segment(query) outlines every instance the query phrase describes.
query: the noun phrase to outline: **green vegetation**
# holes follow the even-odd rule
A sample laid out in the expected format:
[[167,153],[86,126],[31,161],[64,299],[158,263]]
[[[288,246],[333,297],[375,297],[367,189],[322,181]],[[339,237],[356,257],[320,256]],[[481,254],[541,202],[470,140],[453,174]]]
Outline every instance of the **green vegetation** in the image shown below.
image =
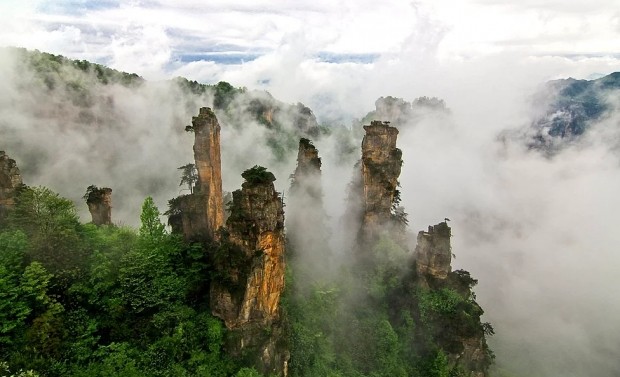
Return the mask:
[[79,224],[73,203],[42,187],[26,187],[18,194],[16,208],[9,217],[7,227],[0,230],[0,376],[260,376],[255,370],[241,367],[222,352],[226,330],[221,321],[211,315],[208,306],[208,265],[203,248],[197,245],[188,245],[166,231],[159,219],[159,211],[150,197],[145,200],[140,218],[142,223],[138,231],[122,227]]
[[296,267],[288,274],[287,293],[284,301],[291,327],[291,377],[314,376],[338,376],[377,377],[381,376],[446,377],[467,376],[462,367],[449,360],[446,352],[453,352],[455,334],[461,334],[461,326],[473,325],[471,335],[480,334],[482,330],[478,319],[482,312],[471,298],[450,287],[451,283],[440,289],[428,289],[416,288],[413,276],[409,275],[403,267],[407,260],[406,252],[389,237],[383,236],[372,249],[372,260],[340,270],[338,279],[331,283],[315,281],[311,286],[305,286],[305,282],[297,280]]
[[244,171],[241,175],[246,181],[250,185],[252,186],[271,183],[276,180],[275,176],[264,167],[256,165],[251,168]]
[[[207,250],[210,245],[188,244],[167,232],[160,220],[160,212],[150,197],[145,199],[141,213],[139,230],[79,223],[72,203],[43,187],[25,187],[19,192],[15,209],[8,218],[8,226],[0,232],[0,364],[4,375],[29,376],[209,376],[260,377],[259,373],[232,359],[223,350],[227,332],[221,321],[210,314],[208,299],[209,280],[231,285],[231,278],[217,273],[235,268],[214,269],[215,265],[240,268],[237,252],[223,233],[222,246]],[[445,286],[434,289],[416,288],[402,267],[406,260],[406,252],[386,235],[372,249],[373,260],[341,270],[338,281],[324,282],[316,280],[306,288],[293,269],[287,273],[288,290],[283,300],[291,354],[290,375],[294,377],[311,376],[392,377],[465,376],[462,369],[451,362],[446,354],[459,352],[459,343],[454,343],[454,333],[469,335],[492,334],[492,327],[479,321],[481,312],[469,290],[477,282],[464,271],[454,271]],[[246,179],[262,181],[272,179],[264,168],[257,166],[246,171]]]
[[[5,227],[0,228],[0,374],[15,376],[211,376],[260,377],[259,373],[239,360],[232,360],[224,350],[228,334],[222,322],[210,314],[209,299],[210,281],[228,285],[234,294],[242,291],[244,282],[229,273],[247,274],[251,266],[244,265],[245,258],[223,230],[219,244],[188,244],[168,232],[151,197],[143,201],[140,229],[80,223],[73,203],[44,187],[22,187]],[[451,356],[461,351],[462,343],[455,342],[455,334],[474,337],[493,334],[493,327],[480,321],[481,310],[470,290],[477,282],[462,270],[451,273],[445,284],[420,288],[402,243],[387,236],[369,247],[371,257],[342,269],[336,280],[322,281],[311,275],[313,266],[289,266],[283,312],[291,354],[289,369],[291,377],[316,376],[351,377],[411,376],[415,377],[466,376]],[[266,142],[278,163],[296,154],[299,137],[304,144],[313,145],[309,138],[332,132],[344,164],[357,157],[358,147],[351,136],[358,130],[319,127],[311,111],[301,104],[289,105],[223,82],[213,86],[177,78],[180,89],[202,99],[214,96],[214,108],[225,122],[241,130],[249,119],[266,126]],[[73,61],[56,55],[23,52],[35,71],[35,78],[50,90],[65,89],[76,106],[91,106],[91,84],[137,86],[143,79],[83,61]],[[242,173],[246,185],[255,186],[273,182],[276,177],[258,164]],[[235,230],[255,231],[237,199],[230,202],[230,219]],[[202,200],[197,195],[187,195],[171,200],[168,213],[172,217]],[[197,179],[193,163],[181,167],[181,183],[193,193]],[[393,221],[399,226],[407,225],[407,215],[399,205],[398,187],[389,187],[394,193]],[[424,100],[418,105],[433,105],[434,101]],[[247,107],[230,111],[237,103]],[[99,188],[90,185],[87,196]],[[231,194],[239,200],[240,189]]]
[[194,191],[194,187],[199,178],[197,170],[195,164],[190,163],[185,165],[178,168],[178,170],[181,170],[182,172],[181,180],[179,186],[186,184],[191,195]]
[[220,81],[215,85],[214,102],[214,109],[227,109],[230,104],[234,99],[236,95],[243,92],[243,90],[234,88],[232,85],[224,81]]

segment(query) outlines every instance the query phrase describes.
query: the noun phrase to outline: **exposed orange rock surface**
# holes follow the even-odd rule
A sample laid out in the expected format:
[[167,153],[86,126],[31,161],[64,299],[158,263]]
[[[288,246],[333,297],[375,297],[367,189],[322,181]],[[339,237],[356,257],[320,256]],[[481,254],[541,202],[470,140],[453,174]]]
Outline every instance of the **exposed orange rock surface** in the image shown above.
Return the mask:
[[280,321],[280,299],[284,290],[285,256],[284,217],[282,201],[273,184],[274,176],[267,172],[268,179],[257,182],[244,181],[241,190],[234,191],[230,217],[227,221],[228,238],[221,241],[228,244],[227,255],[215,256],[217,275],[222,277],[211,282],[210,299],[213,314],[223,319],[227,327],[236,333],[233,344],[229,344],[229,351],[234,355],[242,354],[243,350],[249,347],[257,349],[260,361],[256,367],[265,374],[286,375],[286,365],[288,358],[288,350],[280,345],[284,336]]
[[193,128],[195,136],[195,140],[193,148],[196,168],[198,173],[198,181],[196,185],[195,195],[201,197],[203,201],[202,206],[204,210],[205,217],[204,224],[199,224],[197,231],[213,239],[217,237],[217,230],[224,225],[224,219],[220,148],[220,126],[216,117],[212,110],[207,107],[200,108],[199,115],[192,119]]

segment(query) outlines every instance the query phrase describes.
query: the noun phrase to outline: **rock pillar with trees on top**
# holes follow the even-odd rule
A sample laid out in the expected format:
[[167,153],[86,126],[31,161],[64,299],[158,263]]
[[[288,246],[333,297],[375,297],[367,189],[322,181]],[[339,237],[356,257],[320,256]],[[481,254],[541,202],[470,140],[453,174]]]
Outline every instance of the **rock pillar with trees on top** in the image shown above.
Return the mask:
[[99,188],[95,185],[92,185],[87,188],[86,194],[84,196],[92,218],[92,223],[98,226],[105,225],[112,225],[111,211],[112,207],[111,202],[112,189],[107,187]]
[[193,149],[195,162],[179,167],[182,172],[181,185],[187,185],[190,194],[180,196],[169,201],[170,208],[166,213],[169,217],[169,222],[174,232],[183,234],[186,241],[216,241],[219,235],[218,231],[224,224],[224,209],[222,185],[220,146],[220,126],[216,117],[212,110],[206,106],[199,109],[199,115],[192,118],[192,126],[188,126],[185,130],[194,132],[195,138]]
[[362,201],[363,209],[361,233],[365,241],[376,240],[379,232],[393,220],[393,209],[399,199],[398,182],[402,164],[402,152],[396,146],[398,131],[395,127],[388,126],[390,122],[372,121],[370,125],[363,126],[366,132],[362,142],[361,179],[362,177]]
[[214,113],[209,107],[204,107],[199,109],[199,115],[192,118],[192,126],[195,137],[194,148],[193,146],[195,162],[198,178],[194,192],[194,194],[202,197],[205,216],[204,232],[206,236],[215,239],[217,235],[217,231],[224,225],[224,218],[222,184],[220,145],[220,126]]
[[415,249],[414,254],[417,275],[422,279],[445,279],[451,271],[451,259],[452,255],[451,244],[451,229],[445,221],[433,226],[429,226],[428,231],[419,231],[417,239],[417,245]]
[[252,354],[254,358],[253,363],[255,367],[265,374],[286,375],[286,366],[289,354],[288,349],[284,346],[286,337],[281,322],[280,298],[284,290],[285,256],[284,215],[282,201],[274,186],[275,177],[263,167],[256,166],[241,174],[245,179],[241,189],[234,191],[230,217],[227,219],[226,234],[221,240],[222,245],[213,257],[215,269],[210,292],[211,309],[214,315],[222,319],[232,332],[227,347],[228,351],[233,355]]

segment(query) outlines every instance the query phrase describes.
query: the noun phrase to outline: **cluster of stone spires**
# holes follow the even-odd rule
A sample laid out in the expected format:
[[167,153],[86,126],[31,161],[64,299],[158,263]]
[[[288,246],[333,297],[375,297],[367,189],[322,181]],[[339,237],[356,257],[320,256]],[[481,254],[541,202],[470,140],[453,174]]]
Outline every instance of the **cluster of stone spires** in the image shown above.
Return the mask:
[[[226,280],[211,282],[210,299],[213,314],[223,319],[228,329],[237,333],[236,344],[229,344],[228,349],[233,354],[240,354],[249,347],[257,350],[259,362],[257,368],[263,372],[286,376],[288,351],[275,346],[283,335],[280,320],[280,298],[284,289],[285,256],[284,213],[281,198],[273,184],[275,178],[269,172],[266,179],[253,180],[246,177],[241,189],[233,192],[232,213],[225,225],[221,183],[220,140],[220,127],[213,110],[202,107],[192,122],[195,135],[194,150],[195,164],[198,171],[198,181],[195,192],[177,199],[178,209],[170,219],[171,226],[189,241],[204,241],[227,242],[229,255],[222,259],[215,258],[215,267]],[[383,226],[391,219],[402,162],[402,153],[396,146],[398,130],[386,122],[375,121],[364,127],[366,134],[363,140],[361,165],[363,213],[360,232],[366,238],[361,242],[370,243],[376,240]],[[317,203],[322,203],[321,174],[321,161],[316,148],[309,139],[301,138],[299,145],[296,171],[291,176],[291,198],[305,197]],[[428,273],[438,279],[445,278],[450,269],[450,230],[443,222],[437,228],[447,227],[448,231],[420,233],[421,242],[417,250],[420,274]],[[304,214],[309,221],[320,221],[320,211],[310,212]],[[221,229],[225,229],[226,239],[221,238]],[[271,329],[268,336],[260,329]],[[294,215],[290,227],[296,228]]]
[[[182,234],[186,240],[221,244],[228,254],[213,257],[214,267],[224,279],[211,281],[209,298],[213,314],[223,320],[229,330],[237,334],[226,348],[233,355],[242,355],[247,348],[256,351],[256,367],[263,373],[287,376],[289,351],[280,345],[285,333],[281,322],[280,299],[284,289],[285,257],[284,213],[282,199],[273,184],[275,177],[270,173],[260,172],[262,179],[247,177],[241,188],[233,193],[232,213],[225,224],[220,153],[220,126],[211,108],[201,108],[198,115],[192,119],[195,140],[193,149],[198,178],[194,193],[177,198],[176,210],[169,218],[173,231]],[[364,127],[366,134],[362,142],[361,177],[361,210],[360,244],[371,244],[378,239],[383,227],[391,218],[402,162],[402,153],[396,146],[398,131],[387,122],[374,121]],[[414,253],[416,273],[423,286],[446,279],[451,271],[450,227],[444,221],[418,234],[418,243]],[[292,176],[292,192],[301,193],[321,203],[322,192],[320,183],[321,161],[317,150],[309,139],[300,139],[297,168]],[[22,183],[15,161],[8,158],[4,152],[0,152],[0,221],[13,204],[16,190]],[[111,189],[91,186],[85,197],[95,225],[111,225]]]

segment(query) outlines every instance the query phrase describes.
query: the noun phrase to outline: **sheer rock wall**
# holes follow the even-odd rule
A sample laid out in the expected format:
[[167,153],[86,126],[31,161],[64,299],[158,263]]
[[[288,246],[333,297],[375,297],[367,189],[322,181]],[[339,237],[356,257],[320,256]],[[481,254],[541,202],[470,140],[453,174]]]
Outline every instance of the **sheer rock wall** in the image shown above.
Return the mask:
[[362,159],[361,167],[363,192],[362,197],[364,209],[361,231],[363,236],[366,240],[375,238],[382,227],[389,223],[391,219],[391,212],[397,191],[398,181],[402,164],[402,152],[396,146],[398,132],[396,128],[389,126],[387,122],[372,121],[370,125],[364,126],[366,133],[362,142]]
[[284,215],[282,201],[273,184],[274,178],[263,182],[244,182],[241,190],[233,191],[233,202],[230,216],[227,221],[228,238],[221,241],[228,244],[226,255],[215,258],[217,274],[222,278],[212,281],[210,295],[211,307],[214,315],[223,319],[227,327],[233,331],[228,347],[229,352],[234,355],[240,355],[249,350],[256,357],[255,364],[258,369],[266,374],[286,375],[288,351],[283,345],[285,339],[280,321],[280,298],[284,290],[285,256]]
[[414,252],[417,276],[422,277],[431,277],[435,279],[445,279],[451,271],[451,258],[452,254],[450,241],[451,235],[451,229],[445,221],[433,226],[429,226],[428,231],[419,231],[417,238],[417,245]]
[[193,239],[197,235],[203,235],[212,239],[216,239],[218,229],[224,225],[224,217],[221,170],[220,139],[220,126],[214,113],[210,108],[204,107],[199,109],[199,116],[193,117],[192,122],[195,139],[193,150],[198,177],[194,195],[201,198],[203,208],[205,216],[205,220],[190,227],[195,234],[185,234],[186,238]]

